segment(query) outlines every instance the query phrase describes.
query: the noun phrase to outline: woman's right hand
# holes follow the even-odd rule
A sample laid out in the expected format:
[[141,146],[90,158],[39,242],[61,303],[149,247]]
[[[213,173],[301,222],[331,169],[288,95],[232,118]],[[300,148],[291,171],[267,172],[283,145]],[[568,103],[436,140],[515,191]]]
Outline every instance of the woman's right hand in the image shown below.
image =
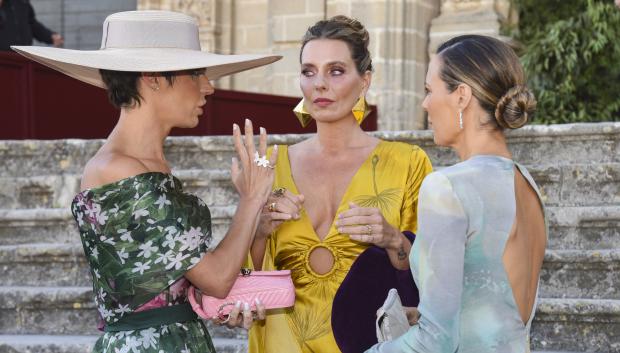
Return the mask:
[[233,124],[233,139],[238,158],[233,157],[231,171],[232,182],[240,196],[240,200],[249,200],[264,204],[269,196],[274,178],[274,170],[277,159],[277,146],[274,146],[270,160],[266,164],[264,159],[261,166],[255,160],[257,151],[260,157],[265,158],[267,147],[267,137],[266,130],[261,126],[258,150],[254,147],[252,122],[249,119],[245,119],[245,133],[242,138],[238,124]]
[[257,231],[256,237],[260,238],[264,238],[275,231],[283,222],[290,220],[299,220],[304,199],[303,195],[298,195],[294,194],[288,190],[282,188],[274,191],[270,194],[266,203],[262,210]]

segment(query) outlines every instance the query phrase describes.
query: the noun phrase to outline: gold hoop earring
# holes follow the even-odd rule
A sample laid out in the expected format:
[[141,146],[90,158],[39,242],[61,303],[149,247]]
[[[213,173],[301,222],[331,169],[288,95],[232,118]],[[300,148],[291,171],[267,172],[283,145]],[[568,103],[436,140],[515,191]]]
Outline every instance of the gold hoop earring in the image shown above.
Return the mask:
[[367,102],[366,103],[365,97],[361,96],[358,100],[352,109],[352,112],[358,124],[361,125],[365,118],[370,114],[371,110]]
[[312,117],[309,112],[306,111],[304,104],[306,99],[302,99],[298,104],[293,110],[293,111],[303,128],[304,128],[311,122],[312,118]]

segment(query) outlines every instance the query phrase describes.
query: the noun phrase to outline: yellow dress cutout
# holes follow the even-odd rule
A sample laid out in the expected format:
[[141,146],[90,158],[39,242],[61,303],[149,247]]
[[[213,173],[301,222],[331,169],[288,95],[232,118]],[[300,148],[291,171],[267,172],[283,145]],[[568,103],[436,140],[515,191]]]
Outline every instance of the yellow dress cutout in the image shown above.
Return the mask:
[[[355,259],[369,245],[350,240],[348,235],[339,234],[333,222],[326,237],[321,242],[306,213],[303,209],[299,220],[285,222],[268,238],[262,270],[291,270],[296,290],[296,302],[293,308],[269,312],[264,323],[256,322],[250,331],[249,353],[340,353],[332,333],[331,324],[331,305],[336,292]],[[426,153],[417,146],[399,142],[380,141],[353,177],[340,203],[337,214],[347,210],[349,202],[354,202],[363,207],[379,207],[388,222],[402,231],[408,230],[415,232],[417,225],[416,211],[419,188],[425,176],[433,170]],[[291,173],[287,146],[280,146],[273,189],[283,187],[299,195]],[[323,247],[330,251],[334,258],[334,264],[331,270],[324,274],[318,274],[310,266],[309,255],[316,247]]]

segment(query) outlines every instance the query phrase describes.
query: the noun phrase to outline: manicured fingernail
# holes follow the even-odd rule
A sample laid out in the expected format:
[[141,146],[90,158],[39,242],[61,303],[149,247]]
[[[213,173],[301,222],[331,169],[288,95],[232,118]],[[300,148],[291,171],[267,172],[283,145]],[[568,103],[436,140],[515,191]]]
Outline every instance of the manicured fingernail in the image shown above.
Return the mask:
[[266,129],[264,127],[260,127],[260,133],[262,134],[266,134]]
[[245,311],[249,311],[250,310],[250,306],[249,303],[245,302],[244,303],[244,309]]
[[246,118],[245,120],[245,124],[247,125],[250,124],[250,120]]
[[274,145],[273,149],[276,151],[278,150],[278,145],[276,145],[278,144]]
[[239,128],[237,124],[235,122],[233,125],[233,131],[240,129]]
[[235,306],[238,310],[241,306],[241,301],[237,301],[235,304]]
[[254,299],[256,300],[255,301],[256,305],[260,305],[261,303],[260,299],[258,297]]

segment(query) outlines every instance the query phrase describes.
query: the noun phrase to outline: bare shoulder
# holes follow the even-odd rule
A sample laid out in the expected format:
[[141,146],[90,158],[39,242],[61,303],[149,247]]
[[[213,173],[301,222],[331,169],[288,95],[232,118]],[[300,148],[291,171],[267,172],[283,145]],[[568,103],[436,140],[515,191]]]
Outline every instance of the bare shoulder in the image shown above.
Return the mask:
[[82,177],[81,186],[81,190],[97,187],[115,182],[123,179],[150,171],[145,164],[138,159],[120,153],[112,152],[98,152],[86,165]]

